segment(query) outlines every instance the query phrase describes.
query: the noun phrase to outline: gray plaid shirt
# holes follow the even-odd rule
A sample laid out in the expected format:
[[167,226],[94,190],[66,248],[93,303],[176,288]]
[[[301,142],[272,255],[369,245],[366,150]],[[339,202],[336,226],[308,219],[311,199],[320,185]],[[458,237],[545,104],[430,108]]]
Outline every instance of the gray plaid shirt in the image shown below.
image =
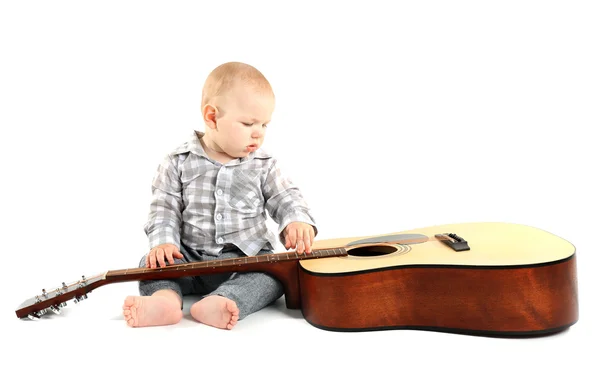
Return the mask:
[[279,226],[278,230],[279,240],[285,244],[282,231],[290,222],[299,221],[313,225],[316,236],[317,230],[314,219],[298,188],[286,177],[282,176],[276,160],[261,149],[223,165],[209,158],[202,147],[199,138],[203,133],[194,131],[190,139],[168,155],[159,166],[152,183],[152,198],[149,217],[144,230],[149,239],[150,248],[166,243],[177,245],[182,252],[186,251],[196,255],[203,253],[218,256],[222,249],[232,244],[249,256],[255,256],[261,249],[273,250],[277,242],[277,236],[266,227],[267,218],[266,211]]

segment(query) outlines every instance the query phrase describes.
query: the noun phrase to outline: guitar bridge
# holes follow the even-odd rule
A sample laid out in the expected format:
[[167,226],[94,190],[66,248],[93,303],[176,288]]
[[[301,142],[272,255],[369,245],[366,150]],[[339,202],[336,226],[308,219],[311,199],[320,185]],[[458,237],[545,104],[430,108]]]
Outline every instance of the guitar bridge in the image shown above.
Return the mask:
[[453,233],[445,233],[441,234],[436,234],[435,237],[442,242],[457,252],[463,251],[470,250],[470,246],[469,246],[467,241],[461,237]]

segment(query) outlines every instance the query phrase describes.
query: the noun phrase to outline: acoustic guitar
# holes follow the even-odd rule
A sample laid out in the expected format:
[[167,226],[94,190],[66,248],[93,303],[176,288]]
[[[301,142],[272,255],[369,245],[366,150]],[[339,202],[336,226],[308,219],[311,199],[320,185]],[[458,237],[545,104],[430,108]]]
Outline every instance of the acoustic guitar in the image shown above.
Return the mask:
[[18,318],[40,319],[47,312],[59,313],[68,300],[81,301],[93,290],[104,285],[114,283],[219,273],[260,271],[270,274],[281,281],[284,287],[286,308],[301,309],[305,319],[316,328],[339,331],[359,331],[397,329],[427,330],[489,336],[534,336],[560,332],[578,321],[578,298],[575,247],[558,236],[533,227],[507,223],[484,222],[443,225],[381,235],[341,238],[316,241],[311,254],[292,252],[173,265],[163,267],[114,270],[89,278],[84,277],[72,283],[43,293],[22,303],[15,312]]

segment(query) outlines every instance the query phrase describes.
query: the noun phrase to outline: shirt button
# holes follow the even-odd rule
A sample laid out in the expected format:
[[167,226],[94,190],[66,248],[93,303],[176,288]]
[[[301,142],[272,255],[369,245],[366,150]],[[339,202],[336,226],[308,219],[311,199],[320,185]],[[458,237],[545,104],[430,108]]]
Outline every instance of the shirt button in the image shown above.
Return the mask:
[[217,192],[218,195],[222,195],[223,194],[223,190],[222,189],[218,189]]
[[218,219],[216,220],[221,220],[222,219],[222,215],[221,214],[217,214],[216,218]]
[[224,241],[222,237],[218,238],[217,242],[219,243],[223,243],[223,241]]

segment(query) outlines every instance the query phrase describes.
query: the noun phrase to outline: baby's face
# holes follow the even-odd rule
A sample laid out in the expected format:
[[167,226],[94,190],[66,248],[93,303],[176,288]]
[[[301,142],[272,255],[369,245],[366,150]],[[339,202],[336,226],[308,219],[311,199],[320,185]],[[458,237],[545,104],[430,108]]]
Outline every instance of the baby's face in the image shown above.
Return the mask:
[[219,107],[219,113],[217,119],[217,127],[218,131],[215,131],[215,139],[222,150],[230,156],[236,158],[245,157],[250,153],[257,150],[263,143],[267,126],[271,119],[275,104],[274,99],[270,94],[261,94],[247,87],[238,87],[225,97]]

